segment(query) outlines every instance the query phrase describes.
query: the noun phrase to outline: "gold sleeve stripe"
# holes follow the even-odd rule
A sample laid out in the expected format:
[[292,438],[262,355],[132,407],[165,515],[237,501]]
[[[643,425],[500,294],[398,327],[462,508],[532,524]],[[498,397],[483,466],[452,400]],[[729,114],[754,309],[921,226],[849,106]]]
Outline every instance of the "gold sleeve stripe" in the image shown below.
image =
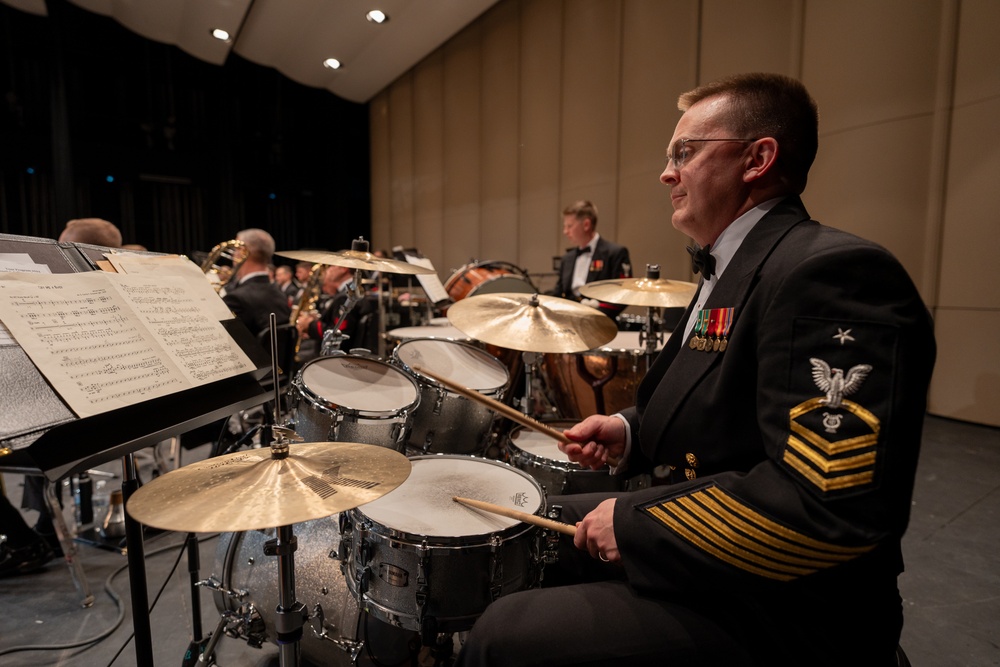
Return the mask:
[[666,526],[676,535],[698,549],[720,560],[753,574],[769,578],[788,581],[852,559],[871,550],[874,546],[847,547],[814,539],[775,522],[761,515],[715,485],[645,508],[648,513]]
[[711,486],[692,495],[706,494],[731,510],[734,515],[740,516],[750,523],[769,533],[785,538],[787,541],[816,549],[822,552],[860,555],[871,550],[875,545],[868,545],[856,547],[844,546],[814,539],[771,520],[740,502],[717,486]]
[[[782,558],[791,560],[797,556],[803,559],[799,564],[811,564],[819,566],[826,561],[840,562],[852,559],[856,554],[811,547],[796,541],[791,541],[744,520],[717,502],[707,494],[700,494],[696,501],[706,509],[702,510],[714,514],[719,525],[724,525],[745,536],[747,548],[755,548],[763,553],[766,545],[778,553],[783,554]],[[686,505],[695,501],[682,498],[678,501]]]
[[732,556],[728,553],[715,548],[687,529],[659,506],[654,506],[647,509],[649,513],[668,527],[677,535],[703,551],[712,555],[717,558],[749,573],[781,581],[791,581],[797,577],[789,575],[771,571],[746,562]]
[[791,429],[799,436],[828,455],[835,455],[850,450],[875,446],[878,439],[877,433],[868,434],[847,439],[832,443],[792,420]]
[[[798,571],[802,574],[822,568],[828,567],[831,563],[821,558],[805,558],[801,556],[783,552],[778,549],[785,546],[779,541],[758,531],[751,530],[757,538],[763,538],[761,542],[751,539],[726,522],[719,519],[690,498],[679,498],[677,503],[691,514],[692,518],[686,521],[678,512],[677,519],[686,522],[695,530],[722,549],[733,553],[758,564],[774,566],[774,562],[782,563],[782,569],[794,570],[796,565],[808,568]],[[692,524],[696,519],[706,525],[700,530]],[[839,555],[831,559],[835,561],[850,559],[850,557]]]
[[807,445],[793,436],[789,436],[787,445],[801,457],[806,459],[822,472],[827,474],[875,466],[876,452],[873,450],[866,453],[832,460],[822,456]]
[[817,472],[802,459],[798,457],[790,450],[786,449],[783,459],[787,464],[798,472],[810,482],[823,491],[826,492],[859,486],[872,483],[874,479],[874,469],[854,474],[834,477],[825,477]]

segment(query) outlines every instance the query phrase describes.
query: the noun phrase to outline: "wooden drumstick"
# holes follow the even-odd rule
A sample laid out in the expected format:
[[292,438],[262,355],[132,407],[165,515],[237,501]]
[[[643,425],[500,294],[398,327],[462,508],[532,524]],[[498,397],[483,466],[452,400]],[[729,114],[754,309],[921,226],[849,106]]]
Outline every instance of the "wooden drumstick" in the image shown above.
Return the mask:
[[[552,428],[532,418],[501,402],[438,375],[425,368],[414,366],[413,370],[429,377],[455,392],[471,400],[478,402],[508,418],[530,429],[540,432],[549,437],[565,444],[578,444],[558,430]],[[617,466],[619,462],[617,458],[609,456],[606,461],[609,466]]]
[[573,537],[576,532],[576,525],[564,523],[487,502],[454,496],[453,501],[472,507],[541,527],[550,529]]

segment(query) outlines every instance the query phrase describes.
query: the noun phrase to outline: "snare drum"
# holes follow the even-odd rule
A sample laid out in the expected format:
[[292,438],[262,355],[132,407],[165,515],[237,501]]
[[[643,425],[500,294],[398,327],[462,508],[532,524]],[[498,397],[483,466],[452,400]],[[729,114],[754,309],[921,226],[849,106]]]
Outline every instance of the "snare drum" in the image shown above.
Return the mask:
[[[621,330],[611,342],[597,349],[575,354],[545,354],[543,369],[544,378],[553,400],[561,416],[566,419],[582,419],[594,414],[612,414],[635,404],[635,392],[653,360],[639,344],[640,332]],[[662,349],[662,343],[657,349]]]
[[[505,442],[504,458],[509,463],[531,475],[543,488],[547,496],[624,490],[624,480],[622,475],[610,475],[607,470],[593,470],[571,462],[558,447],[557,441],[539,432],[519,426],[511,430]],[[546,424],[562,432],[579,422],[571,421],[547,422]]]
[[420,401],[419,386],[409,376],[390,364],[368,357],[353,355],[337,355],[310,360],[297,374],[289,390],[296,413],[294,430],[308,442],[356,442],[387,447],[402,451],[413,415]]
[[422,367],[446,379],[497,400],[501,400],[508,381],[508,371],[501,362],[483,350],[468,344],[449,340],[424,338],[404,341],[393,352],[393,360],[420,385],[420,404],[413,416],[408,445],[418,453],[449,453],[468,454],[481,453],[487,447],[490,433],[495,419],[495,413],[485,406],[450,390],[415,368]]
[[[360,650],[366,641],[376,655],[390,664],[401,664],[409,655],[408,643],[416,637],[413,633],[373,621],[362,615],[356,598],[348,589],[338,556],[338,548],[341,541],[337,515],[296,525],[295,580],[296,596],[310,611],[318,603],[322,607],[328,639],[320,639],[308,628],[300,639],[302,655],[310,664],[354,667],[349,650]],[[235,626],[243,639],[257,645],[265,641],[277,644],[277,613],[280,582],[277,557],[264,555],[264,543],[277,537],[275,529],[220,534],[212,576],[220,582],[223,590],[240,592],[244,595],[238,599],[217,590],[213,591],[216,607],[222,613],[233,613],[248,619],[247,623]]]
[[465,265],[453,274],[445,284],[445,289],[452,301],[458,301],[469,296],[480,294],[511,293],[534,293],[538,291],[523,270],[510,263],[497,261],[489,261]]
[[471,338],[452,325],[448,324],[432,324],[428,325],[404,327],[389,330],[385,335],[387,344],[386,351],[387,357],[400,344],[405,341],[420,338],[431,338],[465,342],[472,342]]
[[501,462],[462,456],[413,456],[411,474],[400,486],[384,496],[341,515],[347,586],[370,614],[390,624],[424,633],[467,631],[488,604],[499,597],[538,585],[540,578],[539,529],[507,517],[473,509],[453,501],[453,496],[469,497],[536,515],[544,511],[544,493],[532,477]]

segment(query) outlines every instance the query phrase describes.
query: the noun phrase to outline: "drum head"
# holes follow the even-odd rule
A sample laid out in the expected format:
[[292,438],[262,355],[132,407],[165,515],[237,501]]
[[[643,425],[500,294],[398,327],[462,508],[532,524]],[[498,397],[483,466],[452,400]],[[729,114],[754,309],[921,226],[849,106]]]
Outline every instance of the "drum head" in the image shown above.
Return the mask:
[[357,356],[344,355],[314,359],[307,363],[301,371],[301,382],[307,390],[330,403],[358,411],[371,412],[393,412],[415,403],[419,396],[418,387],[406,374],[384,362]]
[[[619,331],[615,338],[598,349],[603,352],[643,354],[646,349],[640,345],[640,332],[636,331]],[[658,343],[657,347],[657,351],[662,350],[666,340],[669,338],[669,334],[664,334],[663,340]]]
[[543,500],[541,488],[529,475],[500,462],[463,456],[413,456],[410,476],[398,488],[383,496],[356,509],[378,524],[406,534],[436,537],[458,537],[490,534],[507,529],[522,523],[514,519],[470,508],[453,500],[457,496],[480,500],[532,514],[542,508]]
[[436,374],[455,383],[480,392],[494,392],[505,386],[508,380],[508,371],[496,358],[477,348],[463,343],[441,339],[424,339],[406,340],[394,350],[393,355],[408,371],[430,384],[438,386],[436,382],[413,368],[424,367]]
[[[572,463],[566,455],[559,449],[557,441],[542,433],[519,425],[511,432],[510,439],[512,446],[536,458],[554,462],[565,463],[570,467],[579,467],[577,463]],[[573,421],[548,423],[548,425],[561,431],[569,428],[579,422]]]
[[418,326],[404,327],[393,329],[387,332],[387,336],[391,339],[402,341],[419,338],[437,338],[449,340],[467,341],[472,339],[452,325],[431,325],[427,326]]

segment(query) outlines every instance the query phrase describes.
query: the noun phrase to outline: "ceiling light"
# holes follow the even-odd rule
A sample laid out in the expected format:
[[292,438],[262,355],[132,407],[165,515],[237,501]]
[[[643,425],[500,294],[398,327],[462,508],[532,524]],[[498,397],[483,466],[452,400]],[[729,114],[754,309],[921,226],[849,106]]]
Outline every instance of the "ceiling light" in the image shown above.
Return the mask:
[[226,31],[218,28],[212,30],[211,33],[213,37],[221,41],[230,41],[230,34]]
[[334,58],[329,58],[323,61],[324,67],[335,70],[341,68],[341,62]]
[[372,10],[366,14],[366,18],[370,21],[379,24],[383,23],[388,20],[389,17],[383,12],[379,10]]

